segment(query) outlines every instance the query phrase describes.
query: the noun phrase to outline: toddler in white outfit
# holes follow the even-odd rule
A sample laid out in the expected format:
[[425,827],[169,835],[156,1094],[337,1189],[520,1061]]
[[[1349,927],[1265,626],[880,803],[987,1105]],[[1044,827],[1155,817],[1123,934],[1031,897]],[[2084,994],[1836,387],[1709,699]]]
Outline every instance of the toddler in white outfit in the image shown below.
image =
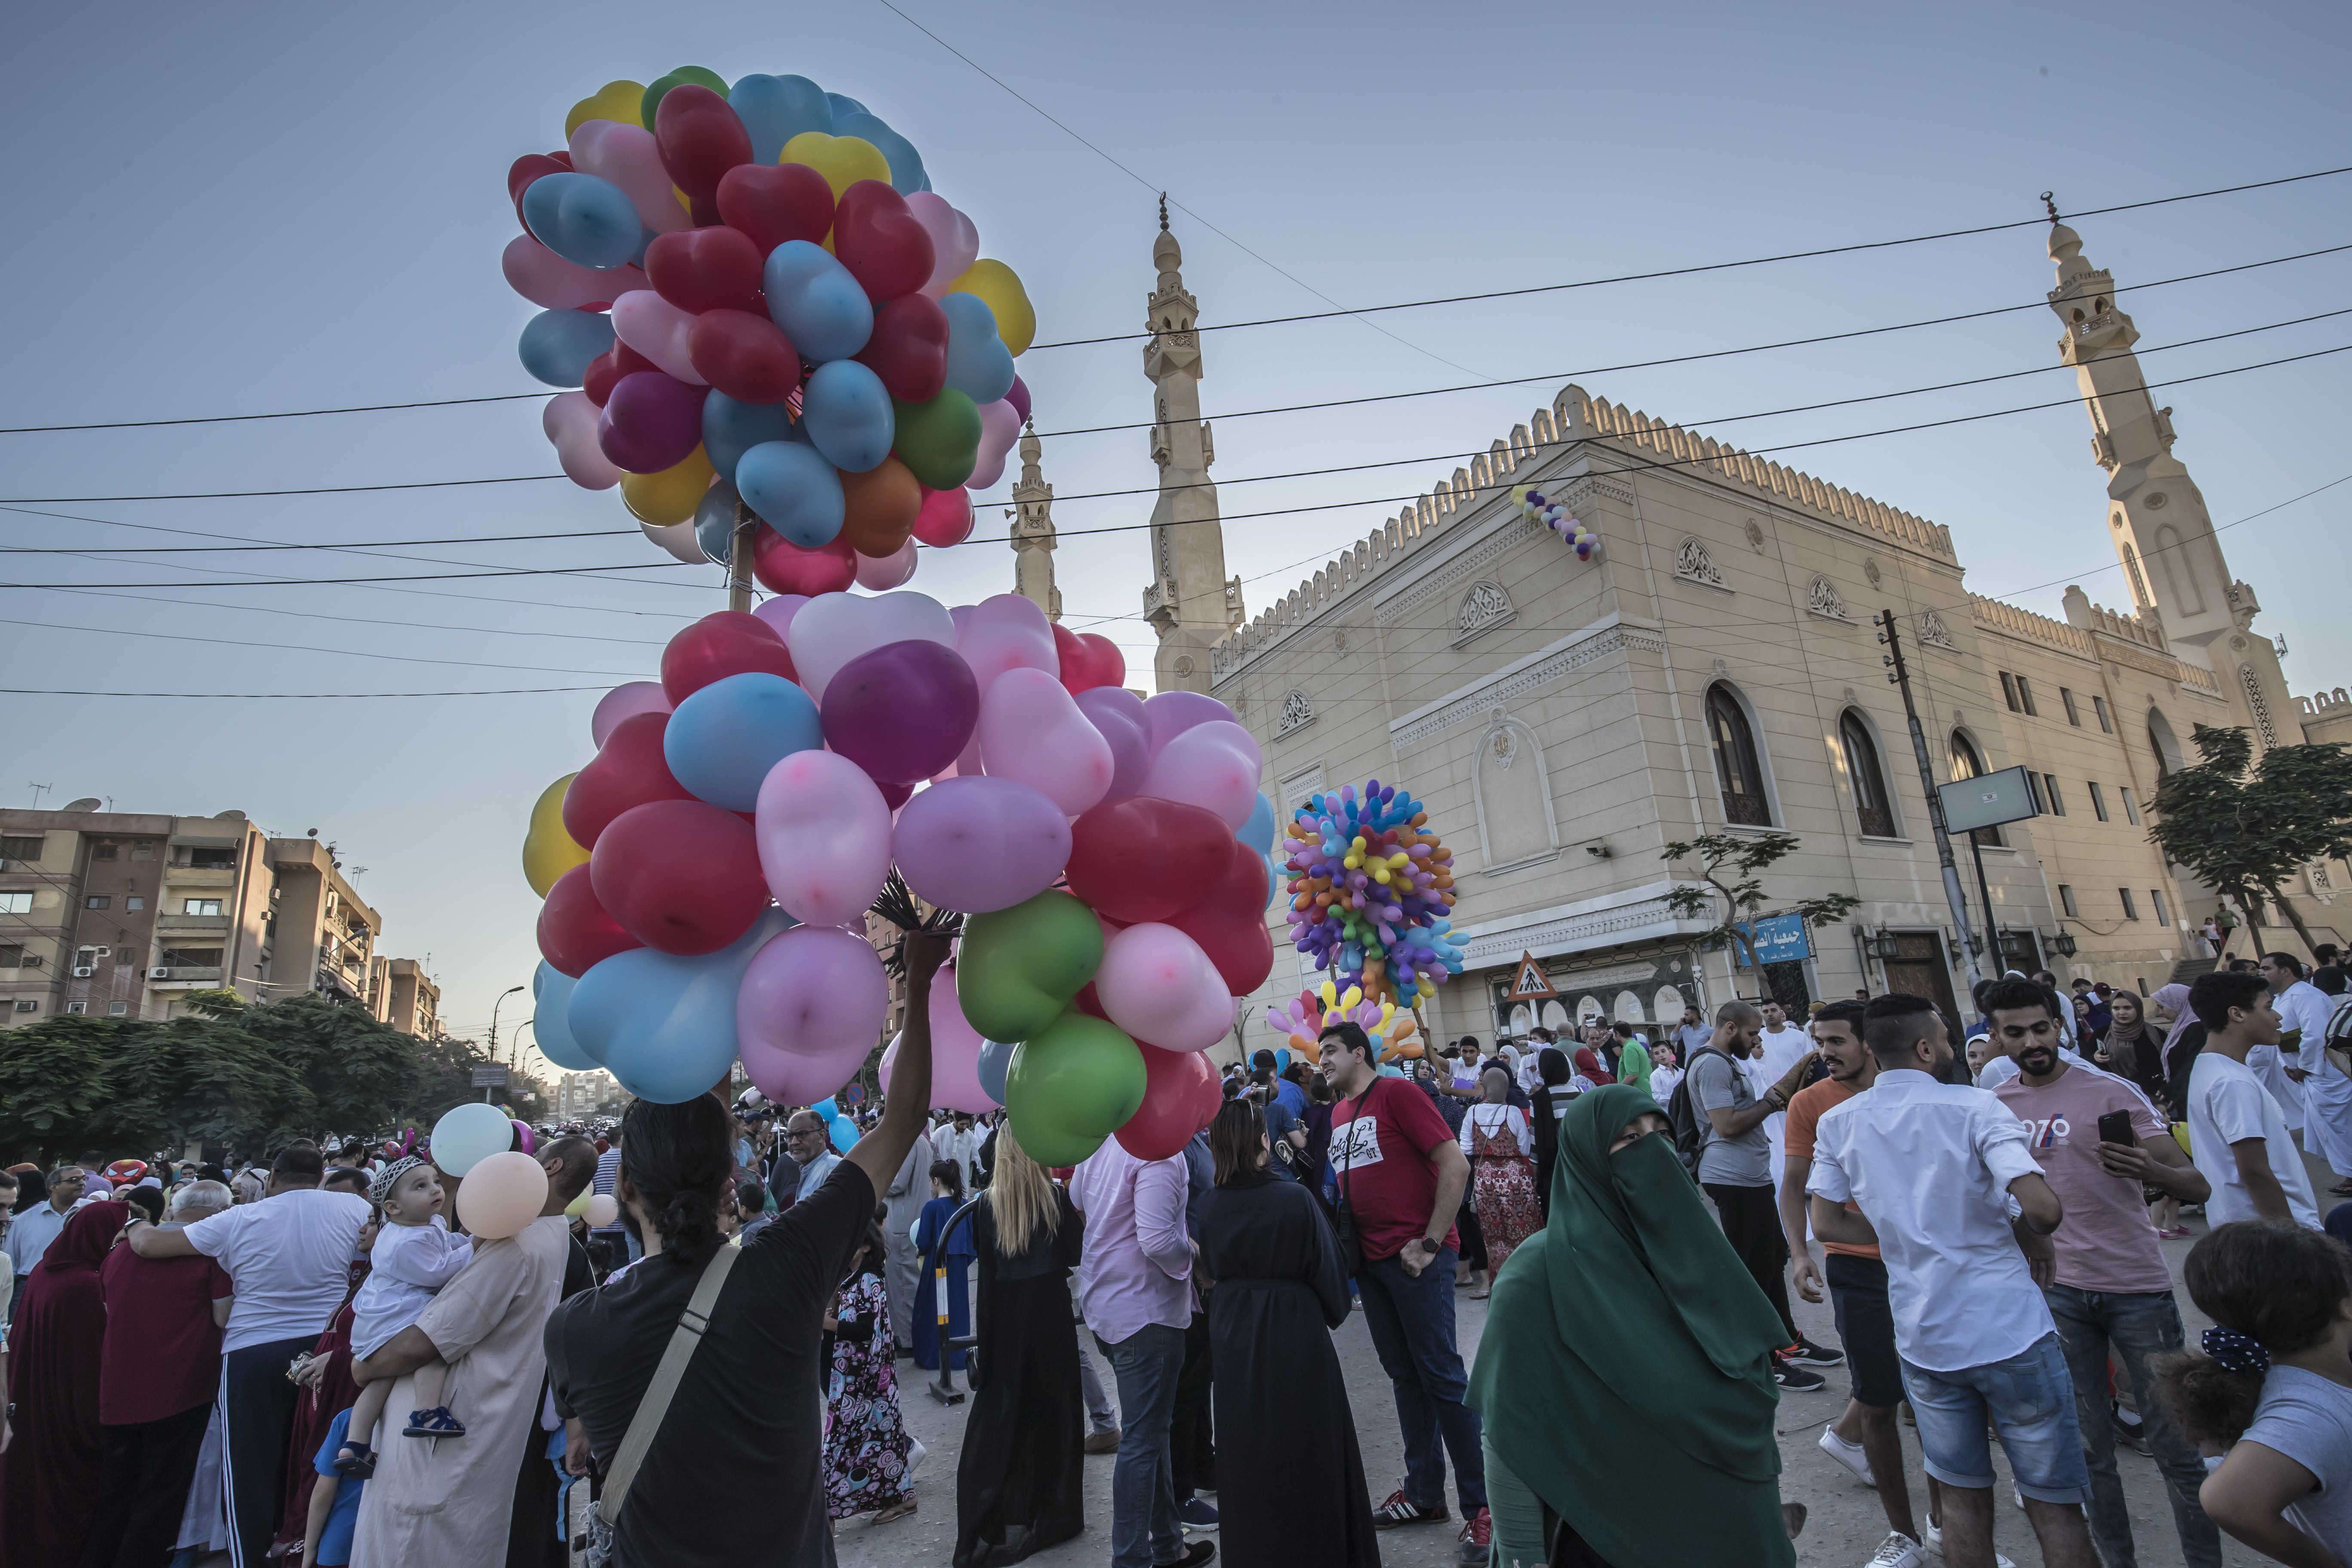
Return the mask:
[[[404,1329],[414,1325],[434,1296],[472,1259],[471,1239],[450,1232],[443,1214],[446,1195],[430,1162],[412,1156],[394,1161],[376,1178],[369,1194],[384,1218],[371,1252],[371,1271],[354,1298],[353,1358],[373,1354]],[[363,1479],[373,1472],[373,1439],[394,1379],[379,1379],[362,1387],[334,1467],[344,1474]],[[446,1366],[436,1358],[413,1373],[414,1389],[421,1406],[411,1414],[404,1436],[463,1437],[466,1429],[442,1401]]]

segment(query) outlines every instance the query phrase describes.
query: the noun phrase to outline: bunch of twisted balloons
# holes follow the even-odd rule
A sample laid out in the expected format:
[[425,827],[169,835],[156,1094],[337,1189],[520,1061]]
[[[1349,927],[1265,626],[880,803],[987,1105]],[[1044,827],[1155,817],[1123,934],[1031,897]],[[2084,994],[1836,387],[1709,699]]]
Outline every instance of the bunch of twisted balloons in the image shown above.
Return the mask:
[[1373,778],[1360,792],[1352,784],[1312,796],[1287,826],[1287,863],[1292,905],[1288,917],[1296,947],[1371,997],[1391,997],[1409,1008],[1463,963],[1461,944],[1452,935],[1450,913],[1455,900],[1451,853],[1434,835],[1424,831],[1428,816],[1409,795]]
[[1423,1053],[1423,1042],[1413,1037],[1417,1026],[1412,1014],[1400,1011],[1392,1001],[1367,997],[1360,987],[1350,984],[1343,994],[1328,978],[1318,990],[1301,991],[1296,1001],[1283,1007],[1269,1006],[1265,1016],[1268,1026],[1287,1042],[1276,1050],[1278,1068],[1286,1068],[1293,1052],[1309,1063],[1318,1062],[1320,1031],[1337,1023],[1354,1022],[1363,1028],[1374,1047],[1376,1059],[1385,1065],[1396,1059],[1417,1058]]
[[1599,547],[1600,536],[1570,513],[1564,504],[1552,500],[1532,487],[1518,487],[1512,491],[1513,498],[1527,517],[1549,528],[1572,547],[1580,560],[1589,561]]

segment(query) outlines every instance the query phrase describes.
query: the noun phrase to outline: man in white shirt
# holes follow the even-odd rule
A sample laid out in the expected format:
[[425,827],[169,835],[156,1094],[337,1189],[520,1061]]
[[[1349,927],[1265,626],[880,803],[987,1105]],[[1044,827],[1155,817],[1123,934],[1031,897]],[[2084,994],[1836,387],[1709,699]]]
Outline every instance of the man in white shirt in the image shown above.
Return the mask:
[[[1777,1081],[1814,1047],[1806,1030],[1791,1023],[1783,1005],[1776,1000],[1766,999],[1759,1004],[1763,1018],[1758,1075],[1765,1084]],[[1785,1154],[1786,1110],[1769,1115],[1764,1122],[1769,1153],[1769,1173],[1776,1190],[1780,1183]]]
[[69,1214],[82,1196],[89,1181],[88,1174],[79,1164],[68,1163],[52,1171],[47,1181],[47,1202],[36,1205],[15,1218],[0,1244],[11,1264],[16,1280],[24,1280],[62,1229]]
[[[2304,1069],[2298,1056],[2298,1028],[2304,1005],[2299,997],[2291,1005],[2287,994],[2303,978],[2303,965],[2285,953],[2269,953],[2261,957],[2257,971],[2274,997],[2273,1007],[2280,1018],[2281,1039],[2275,1044],[2257,1044],[2247,1057],[2246,1065],[2278,1101],[2290,1132],[2305,1131]],[[2315,1014],[2323,1029],[2327,1012],[2323,1005]],[[2315,987],[2303,987],[2316,995]]]
[[2089,1484],[2066,1360],[2037,1278],[2052,1269],[2062,1206],[2031,1152],[2029,1130],[1988,1092],[1940,1081],[1952,1058],[1948,1031],[1932,1001],[1897,994],[1872,1001],[1864,1017],[1864,1040],[1879,1068],[1873,1088],[1821,1115],[1808,1190],[1812,1230],[1822,1241],[1879,1246],[1886,1270],[1904,1388],[1915,1413],[1927,1472],[1941,1484],[1945,1557],[1949,1568],[1993,1568],[1993,1472],[1986,1427],[1990,1413],[2048,1568],[2094,1568],[2097,1562],[2082,1510]]
[[957,1110],[952,1112],[949,1125],[934,1131],[931,1136],[937,1158],[955,1160],[961,1169],[968,1194],[977,1184],[979,1150],[986,1138],[971,1112]]
[[2312,1187],[2283,1108],[2251,1068],[2250,1058],[2259,1048],[2275,1051],[2283,1026],[2261,973],[2219,972],[2199,976],[2190,986],[2189,1007],[2207,1030],[2207,1041],[2192,1067],[2188,1095],[2191,1159],[2213,1188],[2205,1208],[2210,1227],[2252,1218],[2287,1221],[2315,1229],[2323,1227]]
[[2352,1081],[2327,1064],[2324,1040],[2335,1001],[2307,980],[2304,964],[2289,953],[2273,952],[2263,955],[2258,969],[2275,998],[2274,1006],[2283,1023],[2280,1048],[2284,1076],[2304,1102],[2305,1143],[2311,1152],[2324,1158],[2343,1184],[2335,1190],[2340,1194],[2352,1194]]

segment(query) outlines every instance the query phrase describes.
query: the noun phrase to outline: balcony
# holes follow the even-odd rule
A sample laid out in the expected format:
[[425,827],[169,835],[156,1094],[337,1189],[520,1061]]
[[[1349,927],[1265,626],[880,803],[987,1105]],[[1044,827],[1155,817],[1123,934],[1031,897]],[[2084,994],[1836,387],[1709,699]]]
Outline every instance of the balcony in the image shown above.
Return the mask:
[[164,879],[167,885],[175,889],[190,889],[233,888],[238,873],[235,867],[216,868],[203,868],[187,866],[172,866],[165,868]]
[[219,987],[223,982],[224,971],[221,966],[184,966],[172,965],[167,978],[147,981],[147,988],[152,991],[163,991]]
[[158,915],[155,921],[155,930],[159,935],[196,933],[226,933],[232,923],[226,915],[194,915],[183,913],[164,912]]

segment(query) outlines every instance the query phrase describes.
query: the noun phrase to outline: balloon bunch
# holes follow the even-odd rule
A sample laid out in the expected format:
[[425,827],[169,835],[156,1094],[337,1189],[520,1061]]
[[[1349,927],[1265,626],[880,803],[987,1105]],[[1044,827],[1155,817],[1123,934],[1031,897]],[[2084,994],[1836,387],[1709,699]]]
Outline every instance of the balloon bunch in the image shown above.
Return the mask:
[[1285,1057],[1294,1050],[1310,1063],[1319,1062],[1319,1036],[1322,1030],[1340,1022],[1354,1022],[1363,1028],[1372,1043],[1376,1059],[1417,1058],[1423,1052],[1423,1042],[1413,1038],[1417,1024],[1410,1012],[1400,1012],[1391,1000],[1367,998],[1360,986],[1350,985],[1343,994],[1327,979],[1318,991],[1303,991],[1288,1007],[1268,1007],[1265,1020],[1276,1034],[1286,1037],[1286,1048],[1276,1053]]
[[1019,279],[1003,262],[980,258],[977,226],[935,192],[914,146],[860,103],[796,76],[749,75],[731,84],[703,68],[681,68],[646,85],[615,80],[570,110],[564,148],[516,160],[507,184],[521,228],[502,257],[506,280],[541,311],[522,330],[520,356],[532,376],[565,391],[546,405],[542,426],[567,475],[588,489],[620,487],[624,501],[651,540],[688,563],[730,558],[740,501],[760,519],[751,567],[773,593],[896,588],[913,574],[915,546],[961,543],[973,527],[968,489],[993,485],[1031,404],[1013,363],[1034,341],[1036,317]]
[[1512,496],[1527,517],[1549,527],[1572,546],[1579,559],[1589,561],[1599,548],[1600,536],[1570,513],[1564,504],[1551,500],[1530,486],[1513,489]]
[[1222,701],[1181,691],[1144,700],[1122,689],[1124,658],[1107,638],[1072,636],[1017,595],[950,610],[921,594],[778,595],[751,614],[716,613],[677,634],[663,654],[660,683],[631,682],[602,699],[591,723],[597,756],[540,796],[523,848],[525,874],[541,896],[536,1026],[541,1048],[562,1068],[605,1067],[633,1095],[673,1103],[707,1091],[740,1057],[753,1085],[777,1103],[814,1103],[849,1079],[881,1037],[887,1006],[887,973],[863,923],[870,908],[903,924],[920,913],[907,896],[965,916],[960,959],[930,990],[935,1105],[980,1111],[1004,1103],[1025,1147],[1047,1165],[1074,1163],[1112,1134],[1149,1159],[1171,1154],[1213,1114],[1221,1095],[1203,1052],[1229,1034],[1238,1002],[1270,974],[1273,807],[1258,792],[1260,749]]
[[1461,944],[1451,934],[1450,911],[1455,901],[1451,854],[1434,835],[1423,831],[1428,817],[1408,794],[1373,779],[1359,793],[1352,784],[1315,795],[1297,812],[1287,829],[1291,931],[1297,949],[1371,996],[1392,998],[1410,1009],[1433,986],[1463,968]]

